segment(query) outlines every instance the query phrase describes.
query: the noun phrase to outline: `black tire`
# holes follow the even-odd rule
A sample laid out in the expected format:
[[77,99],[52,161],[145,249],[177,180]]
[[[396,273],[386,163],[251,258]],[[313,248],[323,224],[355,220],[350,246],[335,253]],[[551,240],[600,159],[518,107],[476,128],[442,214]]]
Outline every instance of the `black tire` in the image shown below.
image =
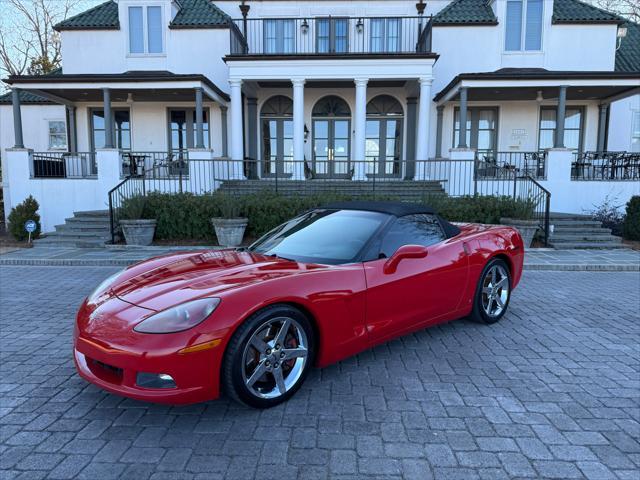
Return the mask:
[[[512,287],[512,282],[511,273],[509,267],[505,261],[501,259],[496,258],[489,261],[485,266],[480,276],[475,292],[472,312],[470,318],[475,321],[487,324],[492,324],[498,322],[504,315],[507,311],[511,295]],[[508,286],[506,301],[503,300],[503,306],[500,311],[490,315],[485,309],[488,296],[482,292],[488,277],[496,267],[506,274]],[[488,310],[492,311],[490,305]]]
[[[251,315],[237,330],[232,337],[225,353],[222,370],[222,385],[227,394],[234,400],[242,404],[261,409],[273,407],[287,400],[296,393],[304,381],[314,361],[316,342],[314,330],[311,322],[303,312],[292,306],[284,304],[280,304],[267,307]],[[301,373],[295,382],[285,393],[273,398],[262,398],[252,391],[245,383],[245,375],[244,354],[253,335],[264,330],[272,321],[279,318],[288,318],[292,320],[296,328],[301,327],[306,336],[307,344],[307,350],[306,361],[302,363]],[[272,363],[271,368],[278,367],[278,362]],[[285,363],[281,362],[282,373],[284,373]],[[259,377],[268,379],[270,374],[266,373],[267,377]],[[275,375],[273,379],[275,384]]]

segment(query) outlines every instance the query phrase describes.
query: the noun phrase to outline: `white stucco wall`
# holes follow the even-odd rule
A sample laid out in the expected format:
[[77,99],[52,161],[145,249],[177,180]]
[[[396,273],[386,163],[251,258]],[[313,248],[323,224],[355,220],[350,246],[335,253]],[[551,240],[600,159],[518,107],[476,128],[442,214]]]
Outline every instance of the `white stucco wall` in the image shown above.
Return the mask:
[[615,102],[611,103],[608,138],[608,149],[615,151],[631,151],[640,152],[640,139],[632,144],[632,127],[633,129],[632,119],[634,112],[640,112],[640,94]]

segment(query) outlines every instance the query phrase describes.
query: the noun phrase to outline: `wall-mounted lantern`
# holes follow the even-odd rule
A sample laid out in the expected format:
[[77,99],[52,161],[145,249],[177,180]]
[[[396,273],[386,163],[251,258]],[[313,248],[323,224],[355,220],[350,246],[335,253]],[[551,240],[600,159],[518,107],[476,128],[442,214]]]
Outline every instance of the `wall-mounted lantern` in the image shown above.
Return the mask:
[[309,25],[307,19],[305,18],[301,24],[300,28],[303,35],[305,35],[307,34],[309,29]]

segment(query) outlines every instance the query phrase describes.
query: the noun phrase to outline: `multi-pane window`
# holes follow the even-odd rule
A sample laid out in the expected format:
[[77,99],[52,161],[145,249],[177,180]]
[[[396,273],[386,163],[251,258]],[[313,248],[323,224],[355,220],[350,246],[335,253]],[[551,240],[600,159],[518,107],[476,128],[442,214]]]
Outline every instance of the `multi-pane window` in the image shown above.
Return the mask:
[[[170,120],[169,125],[170,134],[169,141],[171,151],[178,152],[189,148],[193,148],[197,143],[197,133],[196,114],[194,109],[171,109],[169,113]],[[204,108],[203,113],[203,125],[204,147],[209,148],[210,144],[209,133],[208,110]]]
[[400,50],[400,34],[401,24],[399,18],[377,18],[371,19],[370,30],[371,53],[392,52],[396,52]]
[[293,19],[270,19],[264,21],[264,43],[265,53],[270,54],[280,54],[293,53],[295,50],[295,23]]
[[[131,136],[130,113],[128,109],[125,110],[120,109],[112,111],[113,127],[115,148],[123,150],[131,150]],[[92,110],[92,145],[93,149],[100,148],[104,148],[105,144],[105,127],[104,110]]]
[[[476,149],[479,154],[484,155],[491,155],[496,152],[497,134],[498,112],[496,108],[486,107],[472,107],[467,109],[466,144],[468,147]],[[455,148],[459,143],[460,127],[459,108],[456,107],[454,114],[454,133],[453,144]]]
[[65,121],[61,120],[49,120],[48,123],[48,141],[49,149],[63,149],[67,147],[67,140],[66,125]]
[[[567,107],[565,111],[564,136],[564,147],[570,149],[580,151],[582,143],[583,107]],[[556,107],[542,107],[540,115],[539,142],[539,149],[543,150],[554,146],[555,133],[556,129]]]
[[542,49],[543,0],[507,0],[505,50],[510,51],[538,51]]
[[316,18],[316,49],[318,53],[346,53],[348,49],[349,26],[347,18]]
[[158,54],[163,53],[162,11],[160,6],[149,6],[145,7],[139,6],[132,6],[128,8],[129,20],[129,53],[136,54]]

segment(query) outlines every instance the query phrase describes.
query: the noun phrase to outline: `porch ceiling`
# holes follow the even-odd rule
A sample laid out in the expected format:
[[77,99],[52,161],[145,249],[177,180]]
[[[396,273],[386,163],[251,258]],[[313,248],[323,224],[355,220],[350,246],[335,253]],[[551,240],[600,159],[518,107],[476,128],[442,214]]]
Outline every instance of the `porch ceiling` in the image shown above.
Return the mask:
[[[558,98],[558,87],[550,87],[546,86],[534,87],[522,87],[487,86],[483,87],[468,87],[468,101],[535,101],[538,97],[538,92],[540,92],[543,100],[553,100]],[[597,100],[608,99],[612,97],[626,96],[625,93],[631,93],[637,89],[627,86],[582,86],[567,88],[567,100]],[[459,89],[452,96],[447,99],[450,101],[455,101],[459,100]]]
[[495,100],[536,100],[540,91],[544,100],[557,98],[559,86],[567,86],[567,100],[594,100],[611,101],[637,93],[640,88],[640,77],[637,73],[596,71],[570,72],[549,71],[544,69],[502,69],[494,72],[468,73],[458,75],[434,97],[434,101],[440,103],[458,100],[460,88],[467,88],[468,99],[472,101]]
[[195,97],[194,88],[202,88],[204,95],[211,100],[224,105],[229,101],[229,96],[202,74],[177,74],[162,72],[126,72],[122,74],[63,74],[52,76],[11,76],[4,81],[16,88],[30,91],[50,100],[65,104],[86,101],[90,102],[102,100],[103,96],[102,90],[107,87],[111,93],[111,100],[117,102],[127,100],[130,93],[134,101],[193,101]]

